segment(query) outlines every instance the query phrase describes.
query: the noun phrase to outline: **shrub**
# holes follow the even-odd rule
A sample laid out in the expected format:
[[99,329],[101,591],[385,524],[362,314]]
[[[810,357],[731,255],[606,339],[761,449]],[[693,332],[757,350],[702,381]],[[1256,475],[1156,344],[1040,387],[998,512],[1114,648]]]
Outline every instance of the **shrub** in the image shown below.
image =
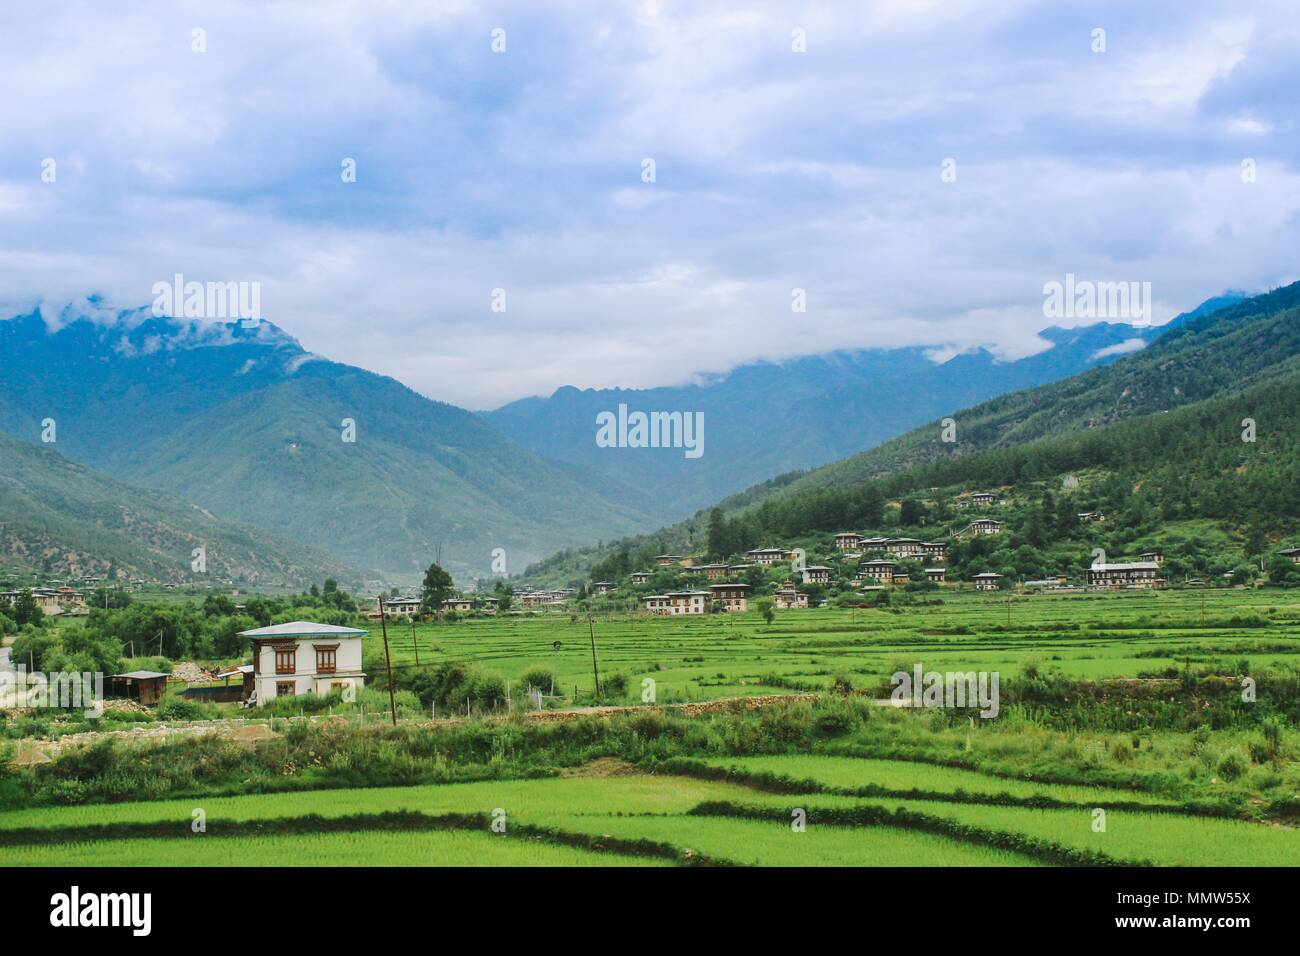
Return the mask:
[[200,704],[177,697],[167,696],[158,704],[156,711],[158,718],[164,720],[199,720],[205,717],[205,710]]
[[518,683],[522,688],[530,687],[548,694],[551,692],[552,682],[552,674],[549,668],[540,665],[529,667],[519,676]]
[[1217,769],[1218,775],[1222,780],[1231,782],[1242,776],[1246,769],[1246,763],[1237,753],[1233,752],[1226,755],[1219,763]]

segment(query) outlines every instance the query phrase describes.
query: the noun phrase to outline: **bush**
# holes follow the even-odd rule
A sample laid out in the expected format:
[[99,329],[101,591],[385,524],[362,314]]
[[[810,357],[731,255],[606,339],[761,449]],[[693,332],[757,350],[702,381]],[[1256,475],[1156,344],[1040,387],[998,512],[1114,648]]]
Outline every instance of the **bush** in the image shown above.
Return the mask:
[[1235,780],[1242,776],[1246,769],[1246,762],[1236,753],[1229,753],[1218,763],[1217,772],[1222,780],[1230,782]]
[[156,711],[158,718],[164,720],[202,720],[206,715],[204,708],[196,702],[177,697],[167,696],[158,704]]
[[604,676],[601,681],[601,687],[602,695],[609,698],[625,698],[627,691],[628,679],[626,675],[621,673],[612,673]]
[[541,691],[545,694],[550,694],[552,685],[552,674],[549,668],[538,665],[527,668],[519,677],[518,682],[520,687],[525,689],[530,687]]

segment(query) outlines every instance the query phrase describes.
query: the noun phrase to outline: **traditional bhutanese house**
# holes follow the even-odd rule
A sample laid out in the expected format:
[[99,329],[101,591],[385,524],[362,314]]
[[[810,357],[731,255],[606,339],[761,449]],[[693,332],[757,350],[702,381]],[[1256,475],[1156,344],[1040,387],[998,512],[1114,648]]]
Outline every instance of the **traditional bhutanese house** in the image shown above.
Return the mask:
[[710,586],[713,601],[721,603],[727,612],[743,612],[747,610],[747,604],[748,594],[751,589],[751,585],[736,583],[723,583]]
[[115,697],[126,697],[147,706],[157,704],[165,694],[168,675],[160,672],[140,670],[111,676],[106,693]]
[[652,614],[662,615],[703,614],[707,612],[711,594],[707,591],[681,591],[658,595],[651,595],[644,599],[646,610]]
[[254,688],[251,700],[259,706],[278,697],[329,693],[350,688],[357,693],[363,688],[365,675],[362,669],[362,640],[365,630],[305,621],[296,621],[241,632],[240,636],[250,638],[253,646]]
[[776,608],[789,609],[808,608],[808,595],[795,589],[792,581],[787,580],[782,587],[774,592],[774,600]]
[[1278,553],[1283,556],[1291,559],[1295,563],[1300,564],[1300,548],[1287,548],[1279,551]]
[[1001,532],[1001,522],[994,519],[977,519],[969,524],[966,528],[956,534],[958,538],[967,534],[979,535],[996,534]]
[[761,548],[751,550],[746,552],[746,556],[754,563],[762,565],[770,565],[786,559],[787,549],[779,548]]
[[630,574],[630,579],[633,584],[640,584],[647,583],[653,576],[652,572],[646,571],[637,571]]
[[947,560],[947,545],[942,542],[928,542],[921,542],[922,555],[929,560],[939,562],[943,562]]
[[1082,523],[1104,523],[1105,517],[1103,513],[1093,511],[1077,513],[1077,519]]
[[861,543],[861,547],[864,552],[882,552],[886,551],[891,539],[887,537],[878,537],[865,538]]
[[995,494],[991,493],[984,493],[975,493],[970,496],[970,500],[973,505],[979,507],[988,507],[993,505],[997,499]]
[[1160,566],[1154,560],[1122,563],[1100,563],[1092,565],[1087,571],[1088,585],[1092,587],[1115,588],[1157,588],[1163,586],[1163,581],[1156,576]]
[[830,567],[818,565],[807,566],[803,571],[803,577],[804,583],[816,583],[821,584],[830,583],[831,579],[832,571]]
[[695,570],[707,580],[719,580],[728,576],[729,570],[727,564],[716,563],[697,566]]
[[842,550],[851,550],[860,547],[865,538],[863,535],[852,532],[843,532],[834,535],[834,542],[837,549]]
[[942,584],[946,583],[946,569],[942,567],[928,567],[924,569],[927,580]]
[[923,544],[919,539],[905,538],[894,538],[889,541],[886,549],[892,556],[903,558],[910,558],[922,556],[924,552]]
[[1001,574],[989,572],[985,572],[974,575],[972,579],[976,590],[996,590],[1000,587],[1000,582],[1003,576]]
[[593,582],[592,591],[597,594],[604,594],[609,593],[615,590],[616,586],[613,582],[605,581]]
[[70,615],[83,615],[88,613],[88,608],[81,592],[69,586],[55,587],[56,598],[63,612]]
[[447,611],[464,612],[469,612],[472,608],[472,601],[468,598],[458,597],[447,599],[442,602],[442,608]]
[[385,601],[384,610],[387,615],[401,617],[410,617],[418,612],[422,602],[415,598],[392,598]]
[[1164,556],[1162,551],[1154,550],[1141,552],[1138,556],[1140,562],[1153,562],[1159,566],[1163,564]]
[[665,554],[656,556],[654,560],[657,566],[664,567],[666,566],[679,565],[688,560],[688,559],[680,555]]
[[904,585],[910,583],[910,574],[903,572],[896,572],[892,582],[895,586]]
[[743,574],[753,567],[754,565],[746,563],[739,564],[727,565],[728,575],[734,577]]
[[855,578],[860,581],[870,578],[881,584],[893,584],[897,565],[893,562],[881,559],[874,559],[861,564]]
[[56,616],[63,613],[64,609],[57,591],[49,588],[35,588],[31,591],[34,601],[46,616]]
[[550,590],[527,592],[519,599],[522,605],[528,607],[557,607],[565,605],[572,595],[571,589]]

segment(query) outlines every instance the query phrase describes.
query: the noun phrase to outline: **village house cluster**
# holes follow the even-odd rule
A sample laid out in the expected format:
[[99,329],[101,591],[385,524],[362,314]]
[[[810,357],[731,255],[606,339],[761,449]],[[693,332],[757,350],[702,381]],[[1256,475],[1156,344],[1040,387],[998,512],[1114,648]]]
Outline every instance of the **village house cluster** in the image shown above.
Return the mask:
[[[68,586],[57,587],[39,587],[30,589],[33,600],[46,616],[56,616],[63,615],[76,616],[88,614],[88,606],[83,592]],[[23,592],[19,590],[0,591],[0,607],[6,606],[13,607]]]

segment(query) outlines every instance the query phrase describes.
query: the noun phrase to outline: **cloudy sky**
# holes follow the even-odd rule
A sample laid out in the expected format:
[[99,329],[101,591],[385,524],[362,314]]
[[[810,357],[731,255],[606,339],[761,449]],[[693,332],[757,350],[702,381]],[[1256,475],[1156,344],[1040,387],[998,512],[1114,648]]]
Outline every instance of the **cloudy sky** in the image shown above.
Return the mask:
[[[896,0],[862,3],[560,3],[336,2],[217,4],[8,3],[0,15],[0,304],[6,313],[98,294],[125,308],[148,304],[158,280],[260,281],[263,314],[317,353],[393,375],[428,395],[477,409],[565,385],[634,387],[678,383],[745,363],[844,348],[923,344],[949,349],[987,344],[1010,356],[1040,348],[1044,284],[1073,273],[1085,280],[1151,282],[1157,323],[1223,289],[1263,289],[1300,276],[1300,26],[1291,3]],[[807,312],[791,311],[793,288],[806,289]],[[493,289],[505,289],[505,312],[492,311]],[[344,160],[356,160],[356,182],[343,182]],[[654,160],[654,183],[643,182],[644,160]]]

